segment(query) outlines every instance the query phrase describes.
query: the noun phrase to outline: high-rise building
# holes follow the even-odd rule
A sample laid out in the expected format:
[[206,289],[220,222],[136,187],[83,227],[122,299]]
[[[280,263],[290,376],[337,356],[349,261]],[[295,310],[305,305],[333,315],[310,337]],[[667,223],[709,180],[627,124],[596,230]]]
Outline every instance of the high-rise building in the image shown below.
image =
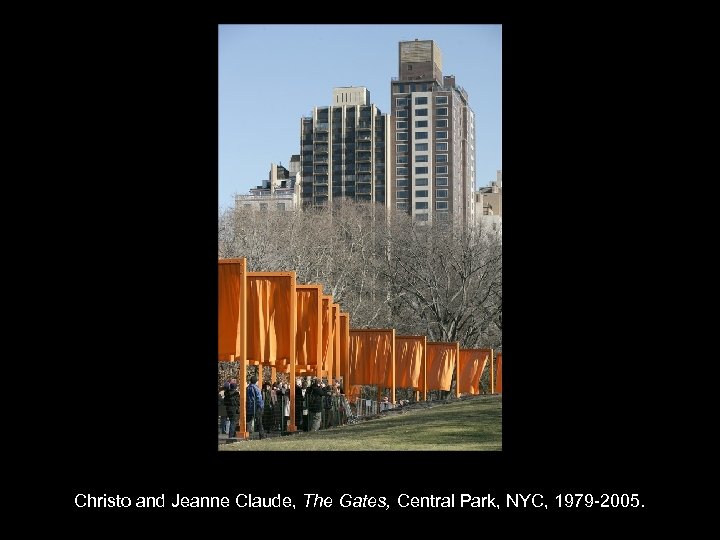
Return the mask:
[[389,182],[389,170],[386,164],[389,154],[387,145],[389,140],[389,116],[370,103],[370,92],[364,87],[343,87],[333,89],[332,105],[313,108],[311,117],[301,118],[301,196],[302,206],[327,206],[344,199],[359,201],[372,201],[389,205],[389,194],[386,188]]
[[474,221],[475,205],[473,199],[475,184],[475,116],[468,104],[468,95],[462,87],[456,85],[454,75],[442,76],[442,52],[433,40],[399,42],[399,76],[391,79],[391,111],[392,115],[391,140],[394,147],[394,162],[391,166],[390,202],[393,208],[408,211],[417,221],[452,220],[458,224],[468,225]]

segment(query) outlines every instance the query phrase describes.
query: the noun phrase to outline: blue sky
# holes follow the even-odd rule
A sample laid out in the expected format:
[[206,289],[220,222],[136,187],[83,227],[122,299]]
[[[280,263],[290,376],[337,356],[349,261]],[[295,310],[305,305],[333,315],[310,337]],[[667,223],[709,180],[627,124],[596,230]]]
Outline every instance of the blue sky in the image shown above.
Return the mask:
[[385,113],[390,113],[390,80],[398,75],[398,42],[418,39],[435,41],[441,50],[443,75],[455,75],[456,83],[467,91],[470,105],[476,115],[476,162],[478,187],[488,185],[502,166],[502,115],[501,25],[219,25],[219,156],[218,203],[221,208],[232,206],[235,193],[244,193],[267,178],[271,163],[288,165],[291,155],[300,153],[300,117],[310,116],[313,106],[330,106],[333,87],[366,86],[372,101]]

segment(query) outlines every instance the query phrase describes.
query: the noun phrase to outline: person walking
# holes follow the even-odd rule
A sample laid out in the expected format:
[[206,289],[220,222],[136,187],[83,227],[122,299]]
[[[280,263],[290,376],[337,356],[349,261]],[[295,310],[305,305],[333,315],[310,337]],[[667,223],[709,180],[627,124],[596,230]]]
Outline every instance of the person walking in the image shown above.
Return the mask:
[[237,385],[234,383],[230,383],[229,388],[225,393],[224,400],[229,423],[228,430],[228,438],[235,438],[239,414],[240,398],[239,399],[240,394],[237,390]]
[[248,384],[246,392],[247,399],[246,404],[247,426],[247,430],[252,438],[253,424],[257,427],[260,439],[264,439],[266,436],[263,428],[262,419],[264,408],[264,401],[260,390],[257,384],[258,378],[253,375],[250,379],[250,384]]
[[288,425],[290,413],[289,390],[287,384],[283,382],[278,387],[276,391],[278,402],[278,406],[280,410],[280,430],[282,435],[288,435]]
[[322,422],[323,398],[326,394],[326,390],[321,385],[320,380],[316,378],[313,381],[311,386],[307,390],[310,430],[313,431],[319,431]]
[[226,434],[228,430],[227,421],[227,416],[226,407],[224,401],[224,394],[228,391],[230,387],[230,383],[226,381],[223,386],[218,395],[218,414],[220,417],[220,426],[222,434]]
[[273,413],[275,405],[275,394],[271,387],[270,382],[264,382],[263,385],[262,396],[264,404],[264,410],[262,422],[264,426],[268,426],[267,431],[272,431],[274,414]]

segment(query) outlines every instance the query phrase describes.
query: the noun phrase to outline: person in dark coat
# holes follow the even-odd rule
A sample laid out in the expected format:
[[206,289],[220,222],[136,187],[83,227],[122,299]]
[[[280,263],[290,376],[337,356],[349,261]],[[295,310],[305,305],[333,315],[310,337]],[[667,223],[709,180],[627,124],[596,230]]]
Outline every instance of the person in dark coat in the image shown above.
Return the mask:
[[282,395],[280,391],[280,385],[276,382],[272,384],[271,393],[271,401],[273,405],[273,420],[271,425],[271,429],[275,431],[281,430],[282,414]]
[[229,422],[228,433],[228,438],[235,438],[239,414],[240,396],[235,383],[230,383],[228,392],[225,390],[224,401]]
[[304,378],[300,383],[296,385],[295,398],[295,422],[297,430],[308,431],[309,429],[307,399],[307,384]]
[[223,390],[220,391],[218,395],[218,414],[220,417],[220,421],[221,433],[226,435],[227,431],[227,416],[226,407],[224,402],[224,398],[225,392],[229,391],[230,383],[226,381],[223,386]]
[[321,386],[320,380],[316,378],[313,381],[311,386],[307,390],[308,404],[310,427],[310,431],[319,431],[322,422],[323,400],[324,397],[327,393],[326,389]]
[[290,391],[288,383],[282,383],[280,390],[278,395],[282,397],[282,405],[283,425],[282,430],[285,435],[289,434],[288,430],[289,426],[289,422],[291,409],[290,398]]
[[271,390],[271,386],[269,382],[264,382],[263,385],[262,396],[264,404],[264,410],[262,422],[264,426],[268,426],[268,429],[271,430],[273,426],[274,410],[275,404],[274,402],[275,394],[273,390]]
[[247,431],[252,433],[253,423],[257,428],[260,439],[264,439],[265,435],[263,427],[262,419],[264,407],[264,401],[260,390],[257,385],[258,378],[254,374],[251,378],[246,390],[247,401],[246,402],[247,426]]

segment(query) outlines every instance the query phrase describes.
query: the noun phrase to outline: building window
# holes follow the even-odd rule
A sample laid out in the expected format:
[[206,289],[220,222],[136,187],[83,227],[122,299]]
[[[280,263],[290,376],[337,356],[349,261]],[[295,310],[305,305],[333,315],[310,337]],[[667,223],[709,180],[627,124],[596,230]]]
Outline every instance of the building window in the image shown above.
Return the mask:
[[446,166],[436,166],[435,169],[435,174],[448,174],[448,167]]
[[428,143],[416,143],[415,146],[415,151],[427,151],[428,149]]
[[415,197],[428,197],[428,190],[416,190],[415,193]]
[[404,107],[408,105],[408,101],[410,101],[406,98],[396,98],[396,106],[399,107]]
[[436,201],[436,210],[448,210],[448,202],[446,201]]
[[408,111],[406,110],[397,110],[396,113],[396,117],[399,118],[406,118],[408,114]]
[[415,161],[418,162],[428,162],[428,155],[419,155],[415,156]]
[[448,186],[448,178],[446,177],[437,177],[435,180],[435,185],[438,186]]
[[397,202],[396,205],[397,210],[407,210],[408,208],[408,203],[406,202]]
[[408,191],[406,190],[397,190],[396,193],[396,198],[399,199],[407,199],[408,197]]
[[442,142],[444,143],[436,143],[435,150],[438,151],[447,151],[448,149],[448,143],[446,142]]
[[400,176],[404,176],[408,175],[408,167],[396,167],[396,175]]
[[396,156],[396,163],[401,164],[407,164],[408,162],[408,156],[406,155],[400,155]]
[[268,204],[266,203],[260,203],[259,205],[259,209],[262,211],[267,211],[268,207]]
[[415,139],[427,139],[428,137],[428,132],[415,132]]
[[428,178],[416,178],[415,181],[415,185],[418,186],[428,186]]
[[428,109],[426,108],[422,109],[416,109],[415,111],[415,115],[418,116],[428,116]]
[[415,202],[415,209],[417,210],[424,209],[428,209],[428,202]]
[[408,144],[397,144],[396,147],[396,152],[400,153],[404,152],[408,152]]
[[436,96],[435,100],[435,104],[438,105],[445,105],[448,103],[448,99],[447,96]]
[[415,174],[427,174],[428,172],[428,167],[415,167]]
[[400,132],[396,133],[396,140],[399,141],[404,141],[408,140],[408,133],[406,132]]
[[244,209],[248,210],[252,209],[252,205],[253,204],[247,203],[243,205]]
[[276,206],[277,210],[281,211],[285,211],[285,203],[277,203]]
[[407,121],[397,121],[396,124],[396,129],[406,129],[408,128],[408,124]]
[[415,100],[415,105],[426,105],[428,102],[427,97],[416,97]]
[[442,107],[444,108],[436,108],[435,114],[437,115],[435,116],[448,116],[448,108],[446,107]]
[[440,163],[449,161],[448,160],[448,154],[436,154],[436,162]]
[[447,198],[448,196],[448,190],[446,189],[436,189],[436,198],[441,199]]
[[447,139],[448,137],[448,132],[446,131],[439,131],[437,132],[436,133],[436,139]]
[[428,127],[428,121],[426,120],[422,120],[424,121],[416,121],[415,123],[415,127],[418,128]]
[[437,119],[435,123],[435,126],[440,128],[447,127],[448,125],[448,120],[446,119]]
[[396,187],[408,187],[408,179],[406,178],[398,178],[396,182]]
[[417,214],[415,215],[415,219],[418,221],[428,221],[429,214],[425,213],[421,214]]

